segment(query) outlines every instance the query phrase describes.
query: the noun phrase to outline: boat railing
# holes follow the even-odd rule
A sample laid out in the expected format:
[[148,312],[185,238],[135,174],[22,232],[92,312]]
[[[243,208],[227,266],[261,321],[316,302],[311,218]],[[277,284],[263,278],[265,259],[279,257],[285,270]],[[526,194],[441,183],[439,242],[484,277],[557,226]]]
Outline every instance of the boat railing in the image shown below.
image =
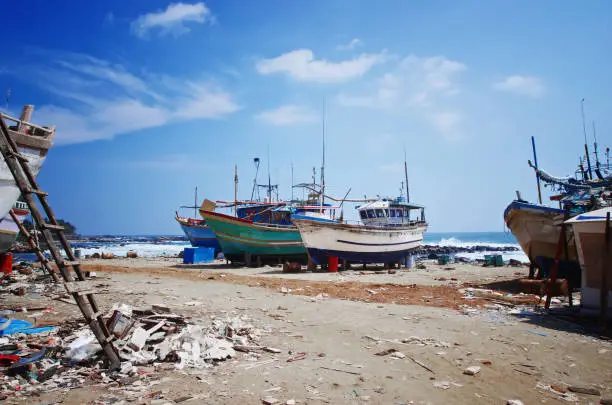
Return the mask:
[[416,226],[420,224],[425,224],[425,221],[418,220],[410,221],[399,223],[383,223],[369,224],[365,224],[361,221],[357,220],[345,220],[341,223],[349,225],[360,225],[370,227],[399,227]]
[[[0,116],[5,119],[16,123],[20,126],[29,127],[45,133],[48,135],[52,134],[54,132],[54,128],[50,128],[44,127],[39,126],[26,121],[23,121],[19,119],[0,112]],[[31,134],[36,136],[36,133]]]

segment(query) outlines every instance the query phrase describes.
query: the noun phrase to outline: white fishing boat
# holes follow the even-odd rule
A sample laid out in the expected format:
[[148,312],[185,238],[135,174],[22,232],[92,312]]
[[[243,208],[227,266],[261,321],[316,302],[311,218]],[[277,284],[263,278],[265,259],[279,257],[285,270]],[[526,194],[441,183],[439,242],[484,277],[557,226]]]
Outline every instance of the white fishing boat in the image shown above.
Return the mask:
[[[423,206],[406,202],[403,197],[393,199],[381,199],[367,203],[357,208],[361,219],[361,224],[356,224],[325,222],[298,218],[293,219],[299,230],[304,244],[312,261],[317,264],[326,264],[330,256],[356,263],[395,263],[400,261],[408,255],[411,251],[419,246],[427,229]],[[413,219],[410,212],[415,210],[421,213]]]
[[612,222],[606,224],[606,217],[609,212],[612,216],[612,207],[608,207],[575,216],[565,222],[573,228],[576,239],[576,243],[580,265],[582,269],[582,282],[581,287],[582,297],[581,304],[584,309],[600,309],[601,290],[604,286],[602,276],[606,271],[608,298],[608,312],[612,307],[612,234]]
[[[12,139],[17,145],[21,154],[26,158],[31,172],[36,177],[45,160],[48,151],[52,144],[55,131],[55,127],[41,127],[30,123],[31,118],[34,106],[30,105],[25,105],[19,119],[0,113],[8,127],[8,132]],[[2,218],[2,222],[7,221],[5,225],[10,228],[8,220],[11,220],[9,213],[19,198],[20,192],[11,173],[3,158],[0,162],[0,218]],[[14,241],[16,233],[10,232],[0,232],[0,253],[4,252],[11,246]]]

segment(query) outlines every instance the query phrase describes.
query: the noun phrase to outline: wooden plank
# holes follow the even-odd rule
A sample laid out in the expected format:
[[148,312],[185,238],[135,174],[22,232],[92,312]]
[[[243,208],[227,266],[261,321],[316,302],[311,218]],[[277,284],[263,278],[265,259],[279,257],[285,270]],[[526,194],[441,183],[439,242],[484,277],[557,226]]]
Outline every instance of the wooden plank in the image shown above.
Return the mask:
[[43,222],[43,223],[40,224],[42,228],[47,229],[62,231],[64,230],[64,227],[60,225],[57,225]]

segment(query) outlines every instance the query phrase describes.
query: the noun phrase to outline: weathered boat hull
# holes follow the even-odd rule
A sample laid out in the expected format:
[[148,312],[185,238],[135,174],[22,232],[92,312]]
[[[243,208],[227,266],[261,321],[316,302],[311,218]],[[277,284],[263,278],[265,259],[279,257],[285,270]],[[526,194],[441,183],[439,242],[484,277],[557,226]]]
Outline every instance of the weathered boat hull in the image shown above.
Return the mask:
[[211,228],[201,221],[190,223],[189,219],[179,217],[175,217],[192,246],[197,247],[213,248],[216,250],[220,250],[220,245],[216,237]]
[[297,227],[289,225],[279,225],[256,223],[252,221],[210,211],[199,210],[201,214],[217,238],[225,257],[231,260],[243,260],[246,252],[252,256],[260,256],[263,260],[270,259],[283,259],[304,261],[307,256],[306,250],[303,244]]
[[[8,127],[10,136],[17,146],[21,155],[27,159],[27,164],[33,176],[36,177],[45,161],[48,150],[52,145],[55,129],[38,127],[29,123],[34,107],[29,105],[24,107],[20,120],[3,115],[6,124],[10,125],[8,121],[14,121],[18,124]],[[2,241],[0,243],[0,253],[4,253],[13,245],[18,229],[10,217],[9,212],[20,196],[20,191],[16,184],[12,174],[3,157],[0,154],[0,219],[0,233]]]
[[[606,223],[606,212],[612,212],[612,207],[610,207],[579,215],[567,221],[576,236],[576,243],[579,261],[582,271],[581,275],[582,279],[581,288],[582,297],[581,302],[582,307],[586,309],[600,309],[600,295],[602,286],[601,279],[603,271],[607,272],[608,306],[608,312],[612,317],[612,237],[606,247],[605,239]],[[612,224],[611,222],[609,231],[612,232]],[[609,254],[606,258],[606,249]]]
[[[7,214],[0,219],[0,253],[3,253],[9,250],[13,245],[19,232],[18,226],[10,215],[11,214]],[[28,216],[29,211],[25,209],[15,207],[14,210],[18,220],[21,222]]]
[[[505,210],[504,217],[506,224],[517,240],[523,251],[534,265],[537,263],[537,257],[551,259],[555,258],[565,212],[561,209],[546,207],[517,201],[513,201]],[[573,230],[566,228],[567,252],[563,252],[561,259],[577,263],[578,258]]]
[[412,225],[387,227],[350,225],[337,223],[326,223],[308,220],[295,220],[311,260],[317,264],[325,264],[330,256],[357,263],[390,263],[399,261],[420,245],[427,227],[424,223]]

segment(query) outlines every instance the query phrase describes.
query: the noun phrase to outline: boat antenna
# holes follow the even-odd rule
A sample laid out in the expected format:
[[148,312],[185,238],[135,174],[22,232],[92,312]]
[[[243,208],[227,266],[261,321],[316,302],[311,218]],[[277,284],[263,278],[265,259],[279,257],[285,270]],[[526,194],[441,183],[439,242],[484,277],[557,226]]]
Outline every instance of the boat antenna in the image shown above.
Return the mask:
[[259,199],[259,194],[257,184],[258,172],[260,163],[260,159],[258,157],[254,157],[254,162],[256,169],[255,177],[253,183],[253,187],[251,197],[251,201],[253,201],[255,192],[257,188],[258,196],[258,201]]
[[406,149],[404,145],[404,168],[405,174],[406,194],[406,202],[410,202],[409,187],[407,169],[407,164]]
[[592,123],[594,139],[594,151],[596,163],[597,170],[598,169],[600,168],[600,164],[598,156],[598,147],[596,133],[595,121],[592,122]]
[[294,169],[293,162],[291,162],[291,199],[293,202],[294,198]]
[[268,195],[269,203],[273,202],[272,201],[272,190],[270,172],[270,147],[268,143],[268,151],[267,155],[268,155],[267,159],[268,179]]
[[235,165],[235,172],[234,181],[235,185],[234,190],[234,211],[235,217],[237,214],[237,203],[238,183],[238,176],[237,165]]
[[9,102],[11,94],[11,90],[9,87],[6,92],[6,112],[9,113]]
[[539,204],[541,205],[542,203],[541,186],[540,182],[540,178],[538,168],[537,154],[536,152],[535,139],[532,135],[531,139],[533,154],[536,172],[537,187]]
[[321,198],[320,202],[321,206],[321,211],[324,204],[325,194],[325,129],[326,107],[326,100],[324,99],[323,103],[322,126],[322,156],[321,179]]
[[607,167],[608,171],[610,168],[610,148],[608,147],[606,147],[606,153]]
[[587,168],[589,176],[589,180],[593,178],[592,174],[592,170],[591,166],[589,153],[588,148],[585,120],[584,107],[584,103],[585,99],[583,98],[581,101],[581,107],[582,119],[584,138],[585,144],[584,144],[586,156],[587,164]]

